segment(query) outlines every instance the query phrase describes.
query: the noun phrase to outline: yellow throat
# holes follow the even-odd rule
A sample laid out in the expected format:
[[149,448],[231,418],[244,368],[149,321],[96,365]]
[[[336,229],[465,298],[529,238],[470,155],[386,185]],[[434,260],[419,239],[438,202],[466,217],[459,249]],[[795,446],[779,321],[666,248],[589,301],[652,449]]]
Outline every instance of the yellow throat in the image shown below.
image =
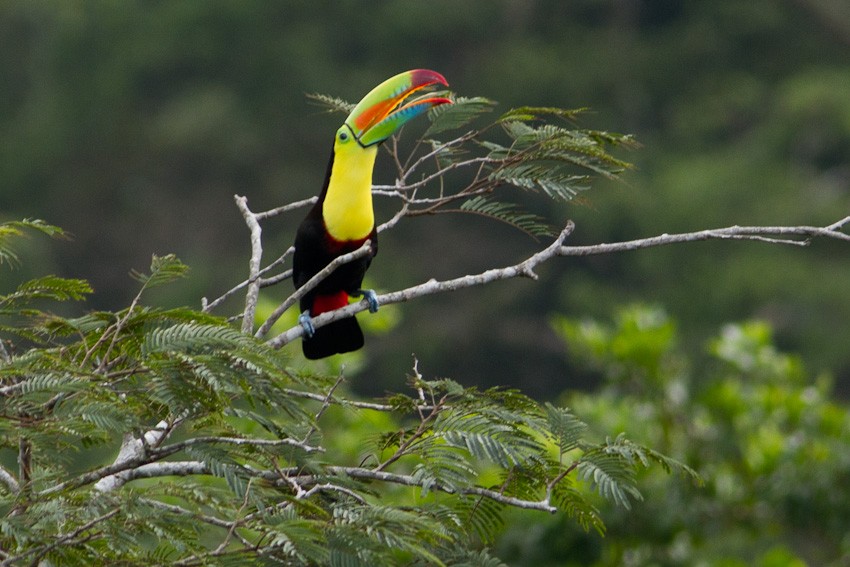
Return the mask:
[[333,238],[340,241],[362,240],[370,235],[374,226],[374,216],[371,191],[373,170],[378,146],[361,147],[352,136],[339,136],[345,127],[338,131],[334,146],[334,156],[332,169],[322,211],[326,229]]

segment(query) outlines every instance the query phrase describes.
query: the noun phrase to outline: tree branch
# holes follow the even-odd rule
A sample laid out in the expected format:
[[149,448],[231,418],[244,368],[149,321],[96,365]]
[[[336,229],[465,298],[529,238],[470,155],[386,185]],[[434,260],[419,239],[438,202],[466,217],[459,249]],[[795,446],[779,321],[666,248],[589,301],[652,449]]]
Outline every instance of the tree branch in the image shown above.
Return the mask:
[[169,456],[192,446],[202,444],[213,444],[220,443],[236,445],[244,445],[260,447],[271,447],[290,446],[299,448],[308,453],[320,452],[324,452],[323,448],[314,446],[288,438],[280,439],[258,439],[235,437],[200,436],[192,438],[159,448],[154,453],[157,459]]
[[[536,278],[534,271],[536,267],[556,256],[568,257],[592,255],[635,250],[672,244],[710,240],[749,240],[790,245],[807,246],[813,238],[826,238],[850,242],[850,236],[840,230],[850,224],[850,215],[825,227],[803,226],[736,226],[675,234],[663,234],[659,236],[622,242],[582,246],[566,246],[562,244],[574,228],[572,221],[568,224],[555,241],[544,249],[525,260],[515,265],[444,281],[433,280],[402,290],[377,296],[381,305],[405,302],[419,297],[477,286],[520,276]],[[349,317],[368,308],[365,302],[358,302],[331,312],[324,313],[312,319],[314,327],[318,328],[345,317]],[[268,343],[275,347],[282,347],[302,335],[303,328],[296,326],[271,339]]]
[[[383,404],[353,400],[341,399],[334,397],[329,398],[325,395],[299,390],[285,388],[281,391],[291,396],[314,400],[320,402],[327,400],[331,403],[337,404],[344,407],[351,407],[376,411],[387,412],[394,412],[399,410],[398,407],[388,404]],[[434,406],[423,403],[422,405],[417,405],[416,408],[421,411],[430,411]]]
[[[291,446],[297,447],[307,452],[324,452],[323,448],[308,445],[292,439],[257,439],[209,436],[192,438],[153,450],[146,450],[146,447],[155,443],[145,443],[128,435],[123,444],[118,456],[112,465],[81,475],[74,483],[62,483],[70,487],[81,486],[96,481],[95,490],[102,492],[112,491],[137,478],[147,478],[159,476],[183,476],[193,474],[208,474],[208,470],[203,463],[185,462],[154,462],[172,455],[194,445],[220,443],[266,447]],[[158,443],[164,438],[165,432],[160,439],[152,437],[158,429],[145,433],[146,442],[155,439]]]
[[[518,508],[545,511],[551,513],[557,512],[557,508],[553,506],[546,500],[534,501],[508,496],[496,491],[474,486],[458,489],[438,484],[430,485],[431,490],[437,490],[450,494],[474,495],[483,497],[511,506]],[[328,467],[328,470],[336,474],[346,475],[352,478],[382,481],[401,485],[421,487],[423,482],[411,476],[356,467]]]
[[[443,281],[432,280],[406,289],[378,296],[379,304],[384,305],[405,302],[419,297],[482,285],[496,281],[521,276],[536,279],[535,268],[552,257],[556,256],[564,241],[574,228],[571,220],[555,241],[544,249],[516,265],[498,269],[492,269],[481,273]],[[364,300],[333,311],[322,314],[312,319],[314,327],[318,328],[340,319],[351,316],[368,308],[368,304]],[[275,347],[281,347],[303,334],[303,328],[299,325],[288,330],[270,340],[269,344]]]
[[[97,481],[94,487],[95,491],[107,492],[118,488],[124,484],[119,476],[115,474],[144,461],[148,447],[155,447],[164,441],[167,437],[182,420],[178,419],[171,423],[162,420],[153,428],[138,438],[129,433],[125,435],[118,455],[112,466],[103,467],[97,471],[92,471],[90,480],[86,480],[77,486]],[[98,471],[113,471],[97,476]],[[82,474],[81,479],[87,476]]]
[[254,214],[257,220],[264,220],[268,218],[271,218],[280,214],[315,204],[318,199],[317,195],[303,200],[298,201],[266,211]]
[[9,492],[13,494],[17,494],[20,490],[20,486],[18,482],[12,474],[4,467],[0,466],[0,482],[5,485]]
[[[752,240],[801,246],[807,246],[813,238],[830,238],[850,242],[850,235],[839,231],[850,222],[850,216],[825,227],[799,226],[775,226],[771,227],[751,226],[747,227],[735,226],[717,229],[711,229],[687,233],[669,234],[617,243],[609,243],[585,246],[564,246],[557,253],[561,256],[584,256],[636,250],[664,245],[717,239],[722,240]],[[807,237],[802,240],[793,239],[793,237]]]
[[[208,464],[198,461],[170,461],[148,464],[126,471],[126,481],[165,476],[182,476],[212,474]],[[305,473],[295,468],[282,471],[252,469],[248,467],[243,467],[248,474],[280,485],[291,486],[293,481],[300,487],[309,486],[313,487],[320,486],[319,490],[342,490],[345,488],[332,485],[326,475],[317,476]],[[439,484],[429,485],[430,490],[435,490],[449,494],[459,494],[481,496],[511,506],[519,508],[545,511],[553,514],[557,509],[548,500],[534,501],[508,496],[500,492],[480,487],[473,486],[457,489]],[[330,466],[325,469],[328,473],[363,480],[371,480],[406,486],[423,487],[423,482],[412,476],[359,467]],[[318,490],[304,490],[304,495],[311,495]]]
[[246,197],[235,195],[234,199],[250,231],[251,255],[249,262],[249,282],[245,302],[245,308],[243,312],[242,333],[250,333],[253,328],[254,320],[260,287],[259,282],[262,257],[262,229],[256,216],[248,207]]

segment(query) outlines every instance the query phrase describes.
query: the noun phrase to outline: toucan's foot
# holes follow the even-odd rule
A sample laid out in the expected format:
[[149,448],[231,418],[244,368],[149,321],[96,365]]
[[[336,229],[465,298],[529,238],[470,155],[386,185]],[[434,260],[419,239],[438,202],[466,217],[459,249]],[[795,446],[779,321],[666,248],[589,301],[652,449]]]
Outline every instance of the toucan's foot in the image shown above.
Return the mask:
[[368,303],[370,312],[373,313],[377,312],[379,307],[379,303],[377,297],[377,295],[374,290],[366,290],[362,289],[357,291],[358,294],[365,298]]
[[311,316],[308,311],[306,311],[300,315],[298,320],[304,331],[306,338],[312,338],[315,334],[315,328],[312,322]]

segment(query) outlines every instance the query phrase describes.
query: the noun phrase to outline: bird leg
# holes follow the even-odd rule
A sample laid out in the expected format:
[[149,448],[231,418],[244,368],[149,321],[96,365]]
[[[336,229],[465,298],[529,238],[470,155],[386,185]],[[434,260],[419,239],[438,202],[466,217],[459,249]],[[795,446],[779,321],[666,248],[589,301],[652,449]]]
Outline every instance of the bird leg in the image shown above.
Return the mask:
[[305,311],[299,316],[298,321],[304,330],[306,337],[310,338],[314,336],[316,331],[311,318],[309,311]]
[[369,311],[372,313],[378,312],[379,304],[377,297],[377,295],[374,290],[360,289],[354,293],[365,298],[369,306]]

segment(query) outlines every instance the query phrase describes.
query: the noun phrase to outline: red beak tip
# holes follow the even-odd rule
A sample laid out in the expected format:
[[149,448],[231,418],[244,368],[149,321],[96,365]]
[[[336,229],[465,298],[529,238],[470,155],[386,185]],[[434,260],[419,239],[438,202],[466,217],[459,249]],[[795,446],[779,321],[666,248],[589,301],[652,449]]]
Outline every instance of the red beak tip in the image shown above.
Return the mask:
[[417,69],[412,71],[413,76],[412,79],[414,85],[421,86],[425,86],[435,84],[440,84],[444,86],[448,86],[448,83],[444,76],[438,72],[428,69]]

